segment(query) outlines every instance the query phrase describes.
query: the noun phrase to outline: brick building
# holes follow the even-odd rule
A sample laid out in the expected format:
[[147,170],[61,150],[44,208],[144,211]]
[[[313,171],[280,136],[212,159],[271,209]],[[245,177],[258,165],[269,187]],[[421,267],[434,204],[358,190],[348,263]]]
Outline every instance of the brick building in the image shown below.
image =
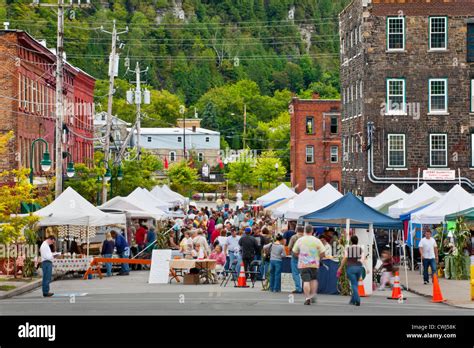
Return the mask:
[[307,188],[312,188],[316,190],[330,182],[336,189],[341,189],[341,161],[340,156],[341,150],[340,125],[340,100],[322,100],[315,94],[312,99],[305,99],[293,98],[290,107],[292,112],[291,119],[290,152],[291,180],[292,186],[296,186],[296,192],[300,192]]
[[[459,169],[463,187],[472,191],[474,177],[474,2],[470,0],[390,0],[354,0],[340,14],[342,125],[342,145],[343,149],[342,178],[344,190],[367,196],[374,196],[392,183],[410,192],[416,186],[419,175],[425,170],[455,170],[456,177]],[[429,181],[437,190],[446,190],[459,181],[457,176],[456,180],[438,181]]]
[[[30,168],[31,145],[34,140],[41,137],[45,139],[48,143],[51,159],[54,163],[55,135],[55,65],[56,59],[54,51],[47,48],[44,42],[37,41],[26,32],[14,30],[0,30],[0,59],[2,63],[2,74],[0,74],[0,134],[13,130],[15,137],[10,141],[7,155],[0,159],[0,171],[23,167]],[[79,69],[69,64],[65,64],[63,93],[65,102],[64,109],[64,151],[71,153],[74,163],[86,163],[88,158],[93,158],[93,98],[95,83],[95,79]],[[40,163],[44,149],[42,143],[37,143],[34,153],[33,166],[36,174],[40,169]]]

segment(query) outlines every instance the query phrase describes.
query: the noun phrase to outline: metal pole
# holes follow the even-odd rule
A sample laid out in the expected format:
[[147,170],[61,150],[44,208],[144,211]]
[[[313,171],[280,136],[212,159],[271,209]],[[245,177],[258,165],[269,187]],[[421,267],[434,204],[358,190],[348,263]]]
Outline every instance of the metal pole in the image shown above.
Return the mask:
[[[110,158],[110,137],[113,118],[112,114],[114,89],[115,67],[117,33],[116,26],[116,22],[114,19],[113,23],[112,38],[111,53],[109,71],[109,92],[108,97],[107,116],[106,129],[104,149],[104,157],[106,164],[106,169]],[[107,202],[107,187],[106,182],[107,181],[103,180],[102,189],[102,202]]]
[[140,146],[141,124],[141,78],[140,80],[141,75],[140,66],[138,61],[136,64],[136,86],[135,99],[137,110],[137,144],[136,142],[138,160],[140,160],[141,150]]
[[56,114],[55,137],[55,197],[57,198],[62,192],[62,158],[63,146],[62,139],[64,114],[63,85],[63,59],[64,49],[63,45],[64,37],[64,0],[58,0],[58,12],[57,35],[56,69]]
[[247,149],[246,148],[246,135],[247,121],[246,104],[244,104],[244,124],[243,141],[243,150]]
[[183,115],[183,156],[184,160],[187,160],[186,149],[186,140],[185,136],[186,122],[186,118],[184,114]]

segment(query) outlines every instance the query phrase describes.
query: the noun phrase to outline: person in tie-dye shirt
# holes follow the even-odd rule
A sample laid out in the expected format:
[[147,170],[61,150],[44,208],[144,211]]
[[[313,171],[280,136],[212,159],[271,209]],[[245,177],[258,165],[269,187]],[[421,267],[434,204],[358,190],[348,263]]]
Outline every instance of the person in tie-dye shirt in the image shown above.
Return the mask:
[[320,259],[325,256],[325,248],[322,242],[312,235],[313,231],[313,227],[310,224],[305,227],[305,235],[297,240],[292,250],[294,255],[298,257],[298,268],[301,274],[301,278],[303,282],[303,289],[305,296],[305,305],[309,305],[316,302],[317,280]]

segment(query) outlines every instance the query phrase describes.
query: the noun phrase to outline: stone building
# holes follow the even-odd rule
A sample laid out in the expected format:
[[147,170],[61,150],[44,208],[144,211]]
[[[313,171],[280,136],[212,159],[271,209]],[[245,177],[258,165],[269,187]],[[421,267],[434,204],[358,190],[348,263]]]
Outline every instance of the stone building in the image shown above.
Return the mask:
[[[460,179],[464,188],[472,190],[474,177],[474,2],[470,0],[390,0],[353,0],[340,14],[340,63],[342,110],[342,145],[343,149],[342,178],[344,190],[367,196],[373,196],[391,184],[395,184],[409,192],[417,185],[418,180],[429,182],[438,190],[447,190]],[[444,177],[446,181],[439,181],[436,177]]]
[[308,188],[318,189],[330,182],[337,189],[341,189],[341,170],[340,105],[340,100],[322,100],[315,94],[312,99],[305,99],[293,98],[290,105],[291,116],[290,147],[291,182],[298,193]]
[[[17,30],[0,30],[0,59],[2,63],[2,72],[0,76],[0,135],[13,130],[14,136],[9,143],[6,155],[0,158],[0,171],[21,168],[29,168],[31,159],[35,175],[39,172],[42,155],[45,149],[42,143],[37,143],[32,156],[31,147],[34,140],[40,138],[45,139],[48,144],[51,159],[54,164],[55,122],[55,98],[56,88],[55,75],[56,57],[54,51],[47,48],[45,42],[38,41],[25,32]],[[64,117],[63,132],[64,150],[70,153],[74,162],[83,163],[93,156],[93,124],[92,119],[95,79],[84,72],[70,64],[66,63],[64,69]],[[64,158],[65,169],[67,162]]]

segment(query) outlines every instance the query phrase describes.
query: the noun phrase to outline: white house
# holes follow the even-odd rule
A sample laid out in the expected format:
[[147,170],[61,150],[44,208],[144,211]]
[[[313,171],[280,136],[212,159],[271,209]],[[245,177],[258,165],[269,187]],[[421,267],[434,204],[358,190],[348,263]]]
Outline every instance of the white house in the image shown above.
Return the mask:
[[[184,128],[141,128],[140,141],[140,147],[148,150],[163,159],[167,156],[169,164],[171,163],[182,160],[184,156],[184,151],[186,148],[188,159],[191,150],[196,155],[199,162],[203,162],[213,166],[217,165],[220,151],[220,133],[218,132],[198,127]],[[132,147],[136,146],[137,140],[137,132],[135,130],[131,143]]]

